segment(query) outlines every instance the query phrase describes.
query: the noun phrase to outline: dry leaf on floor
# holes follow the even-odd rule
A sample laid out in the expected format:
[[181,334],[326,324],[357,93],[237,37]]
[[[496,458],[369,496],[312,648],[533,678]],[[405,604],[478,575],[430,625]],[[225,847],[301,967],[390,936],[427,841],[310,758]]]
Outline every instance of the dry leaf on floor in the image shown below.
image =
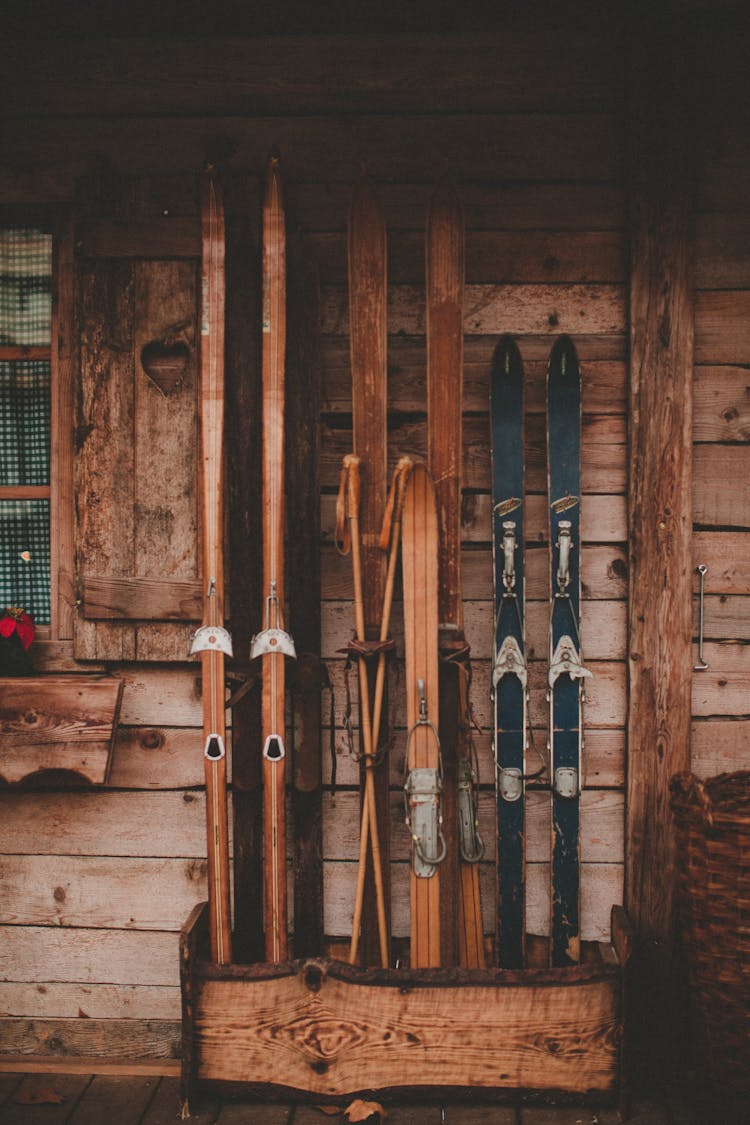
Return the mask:
[[49,1087],[32,1087],[27,1089],[22,1088],[15,1094],[14,1100],[17,1104],[28,1105],[58,1105],[62,1104],[66,1101],[66,1097],[53,1088]]
[[338,1106],[328,1105],[319,1105],[314,1107],[319,1112],[328,1116],[338,1116],[343,1112]]
[[355,1099],[343,1112],[349,1122],[360,1122],[368,1120],[369,1118],[377,1115],[381,1120],[388,1116],[384,1108],[379,1103]]

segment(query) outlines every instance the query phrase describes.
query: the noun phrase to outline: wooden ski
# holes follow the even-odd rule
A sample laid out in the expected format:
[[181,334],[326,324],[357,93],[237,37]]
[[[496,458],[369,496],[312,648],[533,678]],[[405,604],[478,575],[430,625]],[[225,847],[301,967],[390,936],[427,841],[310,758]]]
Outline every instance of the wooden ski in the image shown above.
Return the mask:
[[453,187],[445,179],[438,184],[431,197],[426,224],[426,308],[428,465],[435,487],[439,533],[438,572],[438,606],[442,656],[440,680],[440,728],[444,770],[443,808],[447,855],[441,874],[441,894],[443,963],[481,968],[485,965],[478,862],[484,852],[476,817],[476,767],[473,759],[468,698],[469,652],[464,636],[460,560],[463,368],[463,302],[465,263],[465,237],[462,205]]
[[551,965],[566,966],[580,961],[580,801],[583,734],[583,680],[592,674],[583,667],[580,632],[580,508],[581,381],[577,355],[572,341],[564,335],[557,340],[550,355],[547,383],[549,535],[551,579],[548,682],[550,765],[552,786]]
[[[359,514],[364,625],[366,641],[376,641],[379,637],[387,570],[386,555],[379,545],[379,534],[388,490],[387,467],[387,314],[386,231],[382,211],[372,182],[363,175],[353,190],[348,223],[348,258],[350,349],[352,384],[353,452],[360,460],[360,499]],[[385,903],[387,943],[390,947],[390,864],[388,764],[386,748],[376,742],[372,747],[372,771],[382,867],[382,890]],[[381,963],[382,953],[378,922],[379,898],[372,860],[367,858],[360,944],[362,961],[367,964]],[[367,784],[364,740],[360,730],[363,758],[362,787],[364,807]]]
[[442,830],[442,773],[439,738],[436,724],[439,712],[438,601],[438,527],[434,486],[425,465],[415,464],[407,484],[402,521],[402,562],[404,615],[407,739],[405,752],[407,775],[405,790],[407,821],[411,842],[410,899],[410,962],[412,968],[438,967],[441,963],[439,865],[445,857],[446,848]]
[[263,295],[262,300],[263,454],[263,486],[262,490],[264,629],[252,639],[251,658],[262,658],[262,702],[264,923],[266,959],[275,963],[288,959],[286,860],[286,827],[285,656],[295,656],[294,645],[284,626],[284,463],[286,292],[285,225],[279,156],[275,149],[269,157],[263,209],[262,238]]
[[492,454],[492,512],[494,631],[492,690],[494,718],[493,747],[496,766],[497,850],[497,952],[499,965],[504,968],[523,968],[525,955],[525,795],[527,728],[527,668],[525,642],[524,551],[524,375],[520,352],[511,337],[504,337],[497,345],[493,359],[490,399]]
[[223,624],[224,602],[223,509],[224,338],[225,334],[225,236],[223,199],[217,175],[210,167],[201,180],[200,412],[204,591],[203,623],[194,636],[190,653],[201,655],[204,755],[206,794],[209,916],[211,957],[218,965],[232,962],[227,801],[225,655],[232,655],[231,639]]

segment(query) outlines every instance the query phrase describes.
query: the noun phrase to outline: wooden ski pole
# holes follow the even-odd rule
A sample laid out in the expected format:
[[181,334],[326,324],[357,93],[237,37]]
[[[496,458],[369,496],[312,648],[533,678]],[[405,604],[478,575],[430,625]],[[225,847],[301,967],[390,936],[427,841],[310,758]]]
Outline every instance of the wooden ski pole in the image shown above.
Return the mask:
[[[413,465],[410,457],[401,457],[394,472],[386,517],[381,535],[380,547],[389,553],[379,640],[381,644],[388,640],[400,539],[400,531],[406,484]],[[350,963],[355,963],[358,953],[359,933],[364,895],[367,845],[370,833],[370,801],[363,802],[360,831],[360,852],[357,887],[355,897],[354,922],[350,955]],[[377,750],[380,732],[386,669],[386,654],[382,647],[379,652],[373,703],[371,743],[374,754]],[[375,836],[377,836],[377,822],[375,822]],[[382,859],[379,863],[382,873]]]
[[[375,883],[380,955],[383,968],[389,965],[389,954],[379,837],[377,826],[377,812],[373,770],[373,748],[368,675],[366,660],[361,654],[358,659],[360,707],[360,723],[364,748],[365,778],[365,807],[369,823]],[[360,458],[351,453],[344,458],[343,468],[346,475],[347,511],[350,529],[354,594],[356,638],[361,642],[366,641],[360,546],[359,513],[360,491]],[[361,834],[358,879],[349,963],[356,962],[361,921],[367,849],[367,836]]]
[[193,638],[191,653],[200,654],[202,674],[204,755],[206,794],[210,956],[218,965],[231,962],[231,932],[228,843],[224,657],[232,654],[231,639],[222,625],[224,592],[223,539],[223,471],[225,260],[224,212],[220,186],[214,171],[208,168],[201,181],[201,230],[202,234],[201,287],[200,409],[203,504],[203,551],[204,609],[203,624]]

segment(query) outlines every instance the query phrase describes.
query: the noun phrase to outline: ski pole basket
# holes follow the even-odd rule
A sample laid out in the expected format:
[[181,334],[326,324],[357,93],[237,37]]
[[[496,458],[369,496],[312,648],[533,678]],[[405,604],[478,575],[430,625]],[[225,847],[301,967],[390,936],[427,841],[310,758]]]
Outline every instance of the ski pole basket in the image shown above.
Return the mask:
[[744,1120],[750,1093],[750,1040],[747,1033],[750,1014],[750,770],[719,775],[703,782],[689,772],[675,775],[671,782],[671,803],[676,825],[679,881],[680,936],[687,964],[698,1076],[705,1077],[714,1106],[721,1104],[722,1120]]

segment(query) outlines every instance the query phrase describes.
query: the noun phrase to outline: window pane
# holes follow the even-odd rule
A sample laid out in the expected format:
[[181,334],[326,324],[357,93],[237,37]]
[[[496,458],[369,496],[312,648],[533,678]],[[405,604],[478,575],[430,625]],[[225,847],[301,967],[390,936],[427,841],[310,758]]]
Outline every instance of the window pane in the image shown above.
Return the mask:
[[32,614],[37,625],[50,624],[50,555],[49,502],[45,500],[24,501],[0,500],[0,611],[6,606],[22,607]]
[[0,485],[49,485],[50,413],[50,364],[46,361],[0,361]]
[[33,228],[7,228],[0,231],[0,344],[9,345],[45,346],[51,343],[51,304],[52,236]]

